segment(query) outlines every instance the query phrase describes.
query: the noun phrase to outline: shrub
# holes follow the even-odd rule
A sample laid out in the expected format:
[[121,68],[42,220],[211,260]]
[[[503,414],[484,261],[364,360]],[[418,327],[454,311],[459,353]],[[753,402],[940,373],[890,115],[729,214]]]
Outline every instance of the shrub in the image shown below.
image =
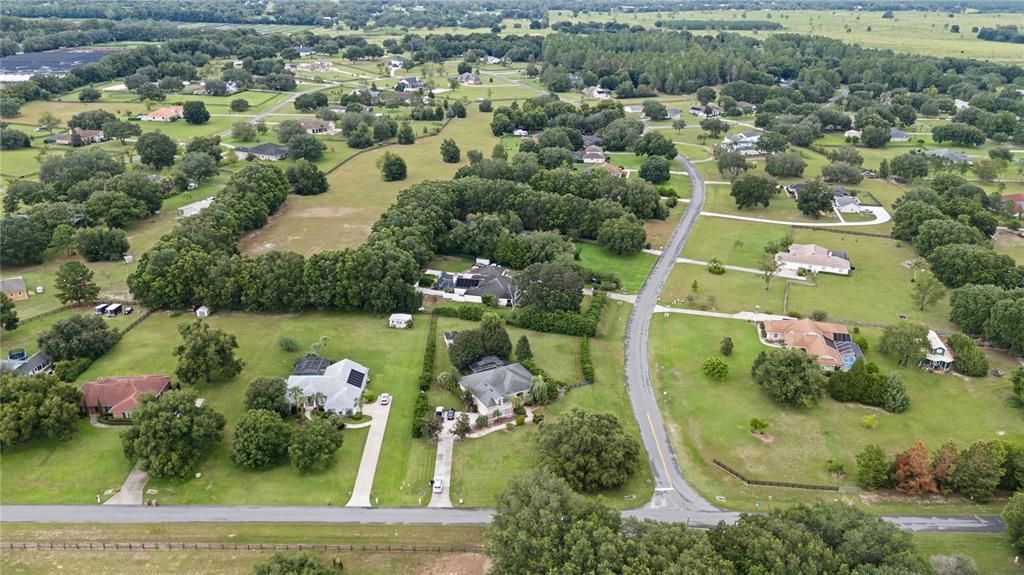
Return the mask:
[[866,353],[869,349],[869,345],[868,341],[864,336],[860,335],[855,335],[853,338],[854,343],[856,343],[861,350]]
[[54,373],[57,378],[65,382],[72,382],[88,369],[92,362],[92,358],[84,357],[59,361],[54,365]]
[[841,476],[845,475],[845,466],[843,462],[831,459],[826,461],[826,468],[827,472],[833,475],[837,476]]
[[432,314],[428,326],[428,336],[423,359],[419,381],[419,386],[422,392],[429,388],[432,376],[436,353],[437,314]]
[[298,351],[299,347],[296,341],[292,338],[285,336],[279,337],[278,344],[280,349],[285,352],[292,353]]
[[515,421],[515,426],[520,426],[524,425],[525,421],[525,417],[523,416],[518,416]]
[[544,419],[544,414],[535,412],[533,416],[533,423],[537,425],[538,425],[542,424],[545,418]]
[[974,377],[984,377],[989,371],[989,362],[987,356],[974,342],[970,337],[958,333],[950,335],[947,341],[950,349],[956,359],[953,369],[962,374]]
[[878,423],[877,416],[873,415],[864,415],[861,419],[861,425],[866,429],[873,429],[877,427]]
[[768,423],[763,419],[755,417],[750,420],[749,426],[751,433],[762,434],[768,427]]
[[811,319],[815,321],[823,321],[827,320],[828,316],[827,312],[823,310],[815,310],[810,314]]
[[364,391],[362,396],[363,402],[367,404],[371,404],[376,401],[378,396],[375,392],[371,391]]
[[414,416],[411,423],[411,432],[413,438],[420,438],[423,436],[422,429],[422,421],[427,414],[429,409],[426,394],[421,392],[417,397],[414,406]]
[[734,345],[732,338],[727,336],[721,340],[720,347],[720,353],[724,356],[729,356],[733,353]]
[[720,380],[724,380],[728,375],[729,367],[723,358],[717,356],[713,356],[706,359],[702,364],[701,368],[703,373],[711,379]]
[[863,451],[856,456],[857,468],[857,482],[860,487],[870,492],[890,485],[890,475],[891,463],[884,451],[880,446],[872,444],[865,447]]
[[481,429],[487,426],[489,420],[487,416],[483,414],[477,416],[475,421],[475,425],[477,429]]
[[712,257],[709,261],[707,267],[710,274],[717,275],[723,275],[726,270],[723,263],[716,257]]
[[590,352],[590,338],[585,336],[580,340],[580,363],[584,381],[592,383],[596,381],[594,368]]

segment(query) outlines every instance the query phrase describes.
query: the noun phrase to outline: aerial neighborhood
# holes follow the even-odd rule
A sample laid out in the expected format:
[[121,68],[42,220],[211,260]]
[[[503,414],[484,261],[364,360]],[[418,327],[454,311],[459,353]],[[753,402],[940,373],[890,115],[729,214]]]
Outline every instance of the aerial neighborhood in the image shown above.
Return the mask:
[[1013,575],[1024,552],[1024,7],[1000,0],[697,2],[371,0],[367,2],[7,1],[0,8],[0,562],[10,573],[498,574],[597,573]]

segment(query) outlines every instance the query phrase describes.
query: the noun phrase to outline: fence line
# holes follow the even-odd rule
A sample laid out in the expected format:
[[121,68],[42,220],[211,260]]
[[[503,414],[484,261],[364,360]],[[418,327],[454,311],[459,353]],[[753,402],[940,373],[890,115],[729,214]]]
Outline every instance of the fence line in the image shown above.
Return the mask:
[[124,542],[4,542],[0,544],[1,550],[31,550],[136,551],[143,550],[164,551],[187,550],[272,551],[320,551],[343,552],[431,553],[469,553],[482,552],[482,547],[469,545],[457,546],[405,545],[354,545],[318,544],[246,543]]
[[[26,318],[19,319],[19,325],[21,325],[59,313],[77,307],[75,304],[67,304]],[[85,309],[84,305],[81,309]]]
[[749,485],[791,488],[811,490],[830,491],[839,491],[839,486],[831,485],[820,485],[770,481],[749,479],[739,472],[717,459],[711,459],[715,465]]
[[895,240],[897,239],[888,235],[868,232],[864,232],[846,229],[827,228],[815,227],[803,227],[802,230],[810,230],[818,232],[822,232],[847,235],[851,235]]
[[133,329],[152,314],[154,310],[147,310],[141,314],[120,332],[122,336],[127,333]]

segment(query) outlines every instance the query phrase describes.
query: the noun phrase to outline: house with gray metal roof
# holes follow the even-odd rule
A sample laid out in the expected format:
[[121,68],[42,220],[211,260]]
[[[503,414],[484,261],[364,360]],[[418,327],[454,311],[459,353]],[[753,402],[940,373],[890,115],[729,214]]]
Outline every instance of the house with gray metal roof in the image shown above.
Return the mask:
[[534,377],[525,367],[518,363],[513,363],[465,376],[459,380],[459,387],[464,391],[468,391],[472,394],[478,412],[491,417],[496,411],[500,417],[511,415],[514,406],[513,401],[515,397],[525,401],[529,391]]
[[940,160],[946,162],[957,164],[970,163],[969,157],[965,154],[961,152],[951,150],[947,148],[942,148],[938,149],[925,151],[925,155],[929,158]]
[[[346,416],[354,415],[361,404],[361,399],[369,381],[369,370],[365,366],[348,359],[333,363],[318,357],[310,357],[300,360],[287,381],[288,389],[299,388],[305,398],[305,408],[319,407],[324,410]],[[293,401],[289,394],[288,401]]]

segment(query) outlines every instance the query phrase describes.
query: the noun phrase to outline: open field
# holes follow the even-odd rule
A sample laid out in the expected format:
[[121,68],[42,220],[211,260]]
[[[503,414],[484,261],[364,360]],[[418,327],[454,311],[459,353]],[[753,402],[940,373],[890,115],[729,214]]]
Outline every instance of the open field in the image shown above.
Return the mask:
[[921,555],[928,557],[936,555],[950,555],[959,554],[969,556],[975,560],[979,572],[988,575],[1020,575],[1024,570],[1024,565],[1014,565],[1015,552],[1010,545],[1006,537],[1000,534],[953,534],[931,533],[914,533],[913,539]]
[[[1018,411],[1007,404],[1011,385],[1003,378],[968,379],[950,375],[927,374],[915,367],[897,368],[889,357],[869,350],[868,359],[877,363],[884,373],[899,371],[913,404],[905,414],[890,414],[872,407],[839,403],[825,397],[814,408],[800,409],[777,405],[750,380],[749,367],[764,346],[758,341],[754,326],[746,322],[689,316],[658,317],[653,317],[650,342],[652,369],[662,411],[666,415],[676,452],[689,481],[707,497],[726,496],[723,506],[750,510],[770,495],[776,504],[815,500],[846,500],[880,512],[932,513],[999,512],[1000,502],[981,506],[959,498],[923,500],[856,493],[847,494],[746,486],[711,464],[715,457],[755,479],[854,486],[855,456],[867,443],[880,443],[891,455],[907,448],[916,440],[923,440],[933,449],[950,438],[963,446],[976,440],[1001,438],[1011,440],[1024,439]],[[731,371],[723,382],[711,381],[698,368],[705,357],[718,354],[719,342],[724,335],[734,338],[735,352],[726,359]],[[755,416],[766,420],[771,441],[764,441],[749,433],[748,421]],[[825,470],[828,458],[844,463],[846,476],[834,477]],[[876,348],[881,333],[877,330],[863,330],[872,350]],[[861,417],[873,414],[879,421],[875,430],[862,427]],[[1009,367],[1009,360],[994,356],[995,365]]]
[[[729,270],[724,275],[715,275],[708,272],[705,266],[676,263],[661,295],[660,301],[662,305],[677,307],[732,313],[743,311],[759,311],[765,313],[783,313],[784,299],[787,281],[783,278],[776,278],[771,281],[767,292],[760,276],[756,274]],[[693,282],[697,282],[697,291],[693,290]]]
[[[242,251],[251,254],[277,249],[295,251],[307,255],[323,250],[359,246],[368,236],[372,225],[386,208],[393,203],[399,191],[419,182],[435,179],[449,180],[460,165],[467,164],[466,151],[473,149],[489,152],[498,140],[489,133],[490,114],[480,113],[470,106],[468,119],[451,120],[438,136],[418,139],[412,146],[389,146],[373,148],[353,157],[328,175],[331,188],[326,194],[305,197],[291,196],[266,226],[245,236],[240,246]],[[408,177],[405,181],[383,182],[375,163],[387,150],[404,158],[408,166]],[[453,138],[462,150],[463,163],[447,164],[440,160],[440,143],[447,138]]]
[[[593,12],[575,17],[569,12],[553,10],[549,12],[549,22],[572,21],[614,21],[653,28],[655,20],[716,20],[729,21],[744,18],[752,20],[771,20],[781,23],[784,28],[776,31],[738,32],[745,35],[760,36],[770,34],[800,33],[830,37],[865,47],[940,57],[963,57],[1018,64],[1024,62],[1024,46],[979,40],[970,32],[973,26],[996,26],[1013,24],[1024,28],[1024,14],[978,13],[960,14],[950,17],[944,12],[895,11],[893,19],[882,19],[882,12],[832,10],[827,12],[820,10],[754,11],[719,10],[715,11],[683,11],[627,14],[600,12]],[[959,25],[961,33],[951,33],[945,26]],[[712,35],[717,31],[699,31],[693,33]]]
[[595,244],[587,243],[577,243],[580,258],[579,263],[583,266],[596,271],[616,273],[622,281],[622,287],[620,291],[627,293],[634,293],[639,290],[657,258],[647,253],[642,253],[626,256],[621,256],[614,254]]
[[[182,482],[152,481],[149,486],[159,489],[158,499],[164,503],[210,503],[345,504],[351,491],[366,430],[348,430],[335,467],[321,474],[301,476],[287,465],[264,472],[243,471],[230,463],[228,457],[234,423],[245,410],[241,400],[250,379],[262,376],[286,377],[298,355],[279,350],[277,337],[289,336],[305,348],[324,335],[330,339],[325,355],[333,359],[351,358],[371,368],[371,390],[389,392],[396,398],[384,444],[390,466],[401,466],[413,449],[408,432],[426,329],[388,330],[382,317],[357,314],[264,315],[223,313],[209,317],[211,326],[238,336],[238,354],[246,364],[243,372],[232,380],[197,386],[209,405],[225,415],[228,421],[224,441],[215,447],[200,467],[202,477]],[[96,430],[83,423],[85,431],[67,444],[36,444],[4,454],[2,471],[6,486],[20,486],[17,491],[4,490],[4,501],[93,503],[96,493],[119,486],[132,465],[122,456],[117,430]],[[161,311],[140,324],[78,379],[81,383],[102,375],[126,375],[146,373],[173,373],[175,360],[171,353],[178,341],[177,326],[192,319]],[[264,328],[272,322],[275,329],[270,337]],[[310,489],[294,489],[299,480]]]
[[784,238],[791,231],[789,227],[781,225],[737,221],[720,218],[703,216],[698,218],[691,233],[692,241],[688,241],[682,252],[683,257],[705,261],[717,256],[724,264],[756,268],[766,253],[764,249],[767,243]]
[[[452,471],[451,494],[456,506],[493,506],[496,496],[504,489],[509,477],[532,470],[535,466],[532,441],[538,431],[535,425],[527,425],[456,443]],[[638,434],[623,382],[624,373],[622,341],[630,306],[622,302],[609,301],[603,317],[598,337],[591,339],[591,352],[598,381],[592,385],[573,389],[563,398],[541,409],[547,420],[557,419],[558,415],[574,407],[594,412],[614,413],[629,433]],[[624,486],[615,491],[602,493],[608,503],[616,507],[638,507],[650,499],[653,485],[650,470],[645,457],[638,470]],[[540,356],[540,334],[530,333],[531,345],[541,367],[552,371],[551,360],[569,364],[567,353],[550,359]],[[510,329],[510,335],[515,341],[516,335]]]

